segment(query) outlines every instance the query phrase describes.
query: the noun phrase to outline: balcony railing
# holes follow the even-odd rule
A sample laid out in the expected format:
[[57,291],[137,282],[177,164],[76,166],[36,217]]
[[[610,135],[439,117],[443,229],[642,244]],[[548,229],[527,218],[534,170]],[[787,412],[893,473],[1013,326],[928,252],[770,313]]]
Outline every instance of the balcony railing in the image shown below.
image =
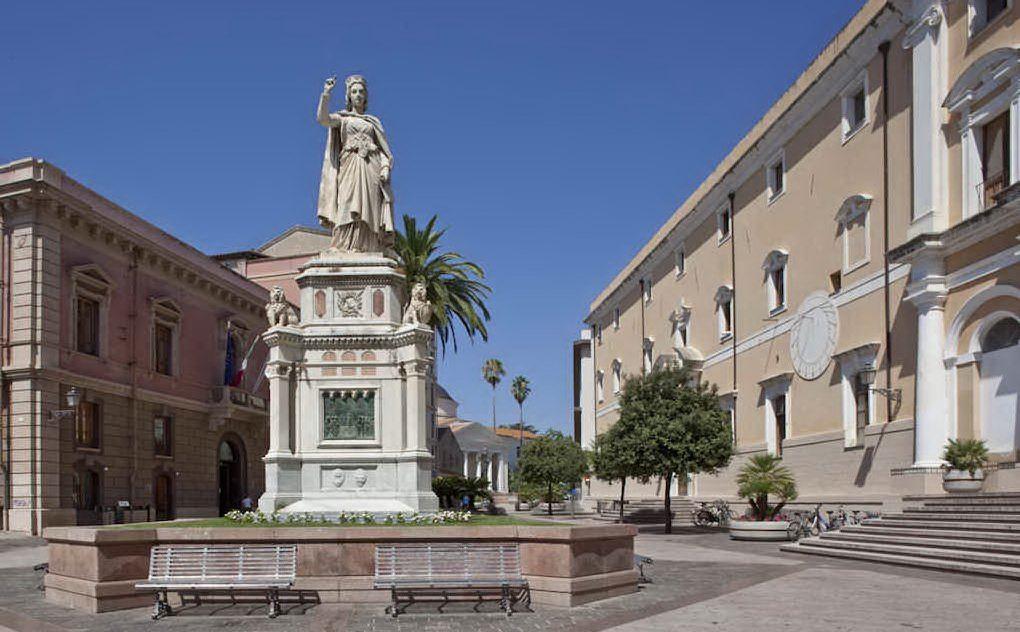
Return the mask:
[[982,201],[982,210],[986,210],[996,205],[996,196],[1008,186],[1008,175],[1005,171],[1001,171],[988,177],[982,182],[977,185],[977,192]]
[[212,403],[215,405],[227,405],[238,406],[256,410],[263,412],[267,410],[267,403],[265,399],[252,394],[242,389],[229,386],[219,386],[212,389]]

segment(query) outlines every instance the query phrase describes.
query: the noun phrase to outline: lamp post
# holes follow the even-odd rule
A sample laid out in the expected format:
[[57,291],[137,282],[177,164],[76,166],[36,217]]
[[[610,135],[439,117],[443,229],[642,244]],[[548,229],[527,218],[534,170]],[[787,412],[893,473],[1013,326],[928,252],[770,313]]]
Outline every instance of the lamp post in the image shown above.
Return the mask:
[[66,393],[66,399],[67,409],[50,410],[49,417],[51,421],[61,421],[69,418],[74,419],[76,415],[78,405],[80,402],[80,393],[77,388],[72,386]]

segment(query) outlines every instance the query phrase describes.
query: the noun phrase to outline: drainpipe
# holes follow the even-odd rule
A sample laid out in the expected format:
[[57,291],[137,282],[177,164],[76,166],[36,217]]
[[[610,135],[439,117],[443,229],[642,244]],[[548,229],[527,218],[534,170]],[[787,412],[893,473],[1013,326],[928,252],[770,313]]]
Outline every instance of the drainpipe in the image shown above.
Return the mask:
[[737,416],[736,396],[737,392],[737,319],[736,257],[735,250],[736,237],[735,210],[735,193],[731,191],[728,195],[729,205],[731,244],[730,252],[731,258],[731,286],[732,290],[731,301],[731,321],[732,379],[732,388],[734,395],[732,406],[732,412],[734,428],[736,428]]
[[128,334],[129,338],[130,359],[129,364],[131,374],[130,379],[129,406],[130,410],[132,434],[132,453],[131,470],[129,478],[128,501],[133,507],[137,479],[138,457],[138,411],[137,388],[137,369],[138,365],[137,350],[138,284],[138,264],[139,254],[137,248],[132,248],[130,255],[129,270],[131,277],[131,290]]
[[[0,245],[0,263],[2,270],[1,288],[3,309],[2,318],[2,351],[0,351],[0,359],[4,366],[9,366],[11,359],[10,337],[11,333],[11,303],[12,237],[6,212],[0,211],[0,226],[2,226],[2,241]],[[3,477],[3,505],[2,528],[9,531],[11,527],[10,520],[11,492],[10,470],[9,465],[12,454],[10,443],[11,429],[10,383],[5,373],[0,373],[0,413],[3,425],[3,440],[0,446],[0,473]]]
[[640,330],[641,336],[639,348],[640,352],[641,371],[643,376],[646,372],[645,365],[645,341],[646,337],[645,320],[645,281],[643,277],[639,281],[640,293],[639,297],[640,311],[640,322],[641,326]]
[[[889,252],[890,244],[889,187],[888,129],[889,111],[888,55],[890,43],[886,41],[880,44],[878,48],[882,58],[882,137],[883,171],[883,280],[884,306],[884,342],[885,380],[887,389],[892,390],[892,370],[891,301]],[[886,396],[886,423],[893,420],[893,399]]]

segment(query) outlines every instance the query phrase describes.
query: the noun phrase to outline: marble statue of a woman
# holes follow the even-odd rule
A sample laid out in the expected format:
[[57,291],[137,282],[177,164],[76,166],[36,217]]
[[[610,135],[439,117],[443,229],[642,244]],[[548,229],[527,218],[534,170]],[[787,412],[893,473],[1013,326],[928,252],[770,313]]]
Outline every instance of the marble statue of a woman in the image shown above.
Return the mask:
[[346,109],[331,114],[329,104],[336,77],[327,78],[318,106],[317,119],[328,131],[321,178],[317,215],[322,226],[332,229],[331,248],[341,252],[386,252],[392,244],[394,227],[390,173],[394,162],[380,120],[366,113],[368,102],[367,81],[359,75],[352,75],[345,80]]

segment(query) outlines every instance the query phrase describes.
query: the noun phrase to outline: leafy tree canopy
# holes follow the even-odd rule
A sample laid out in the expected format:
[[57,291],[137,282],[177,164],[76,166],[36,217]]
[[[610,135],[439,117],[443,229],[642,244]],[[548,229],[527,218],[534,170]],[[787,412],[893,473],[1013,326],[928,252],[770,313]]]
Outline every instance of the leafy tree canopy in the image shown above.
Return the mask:
[[581,447],[570,438],[555,430],[551,430],[525,444],[518,463],[521,479],[526,483],[550,485],[561,483],[572,483],[580,480],[587,470],[587,459]]

